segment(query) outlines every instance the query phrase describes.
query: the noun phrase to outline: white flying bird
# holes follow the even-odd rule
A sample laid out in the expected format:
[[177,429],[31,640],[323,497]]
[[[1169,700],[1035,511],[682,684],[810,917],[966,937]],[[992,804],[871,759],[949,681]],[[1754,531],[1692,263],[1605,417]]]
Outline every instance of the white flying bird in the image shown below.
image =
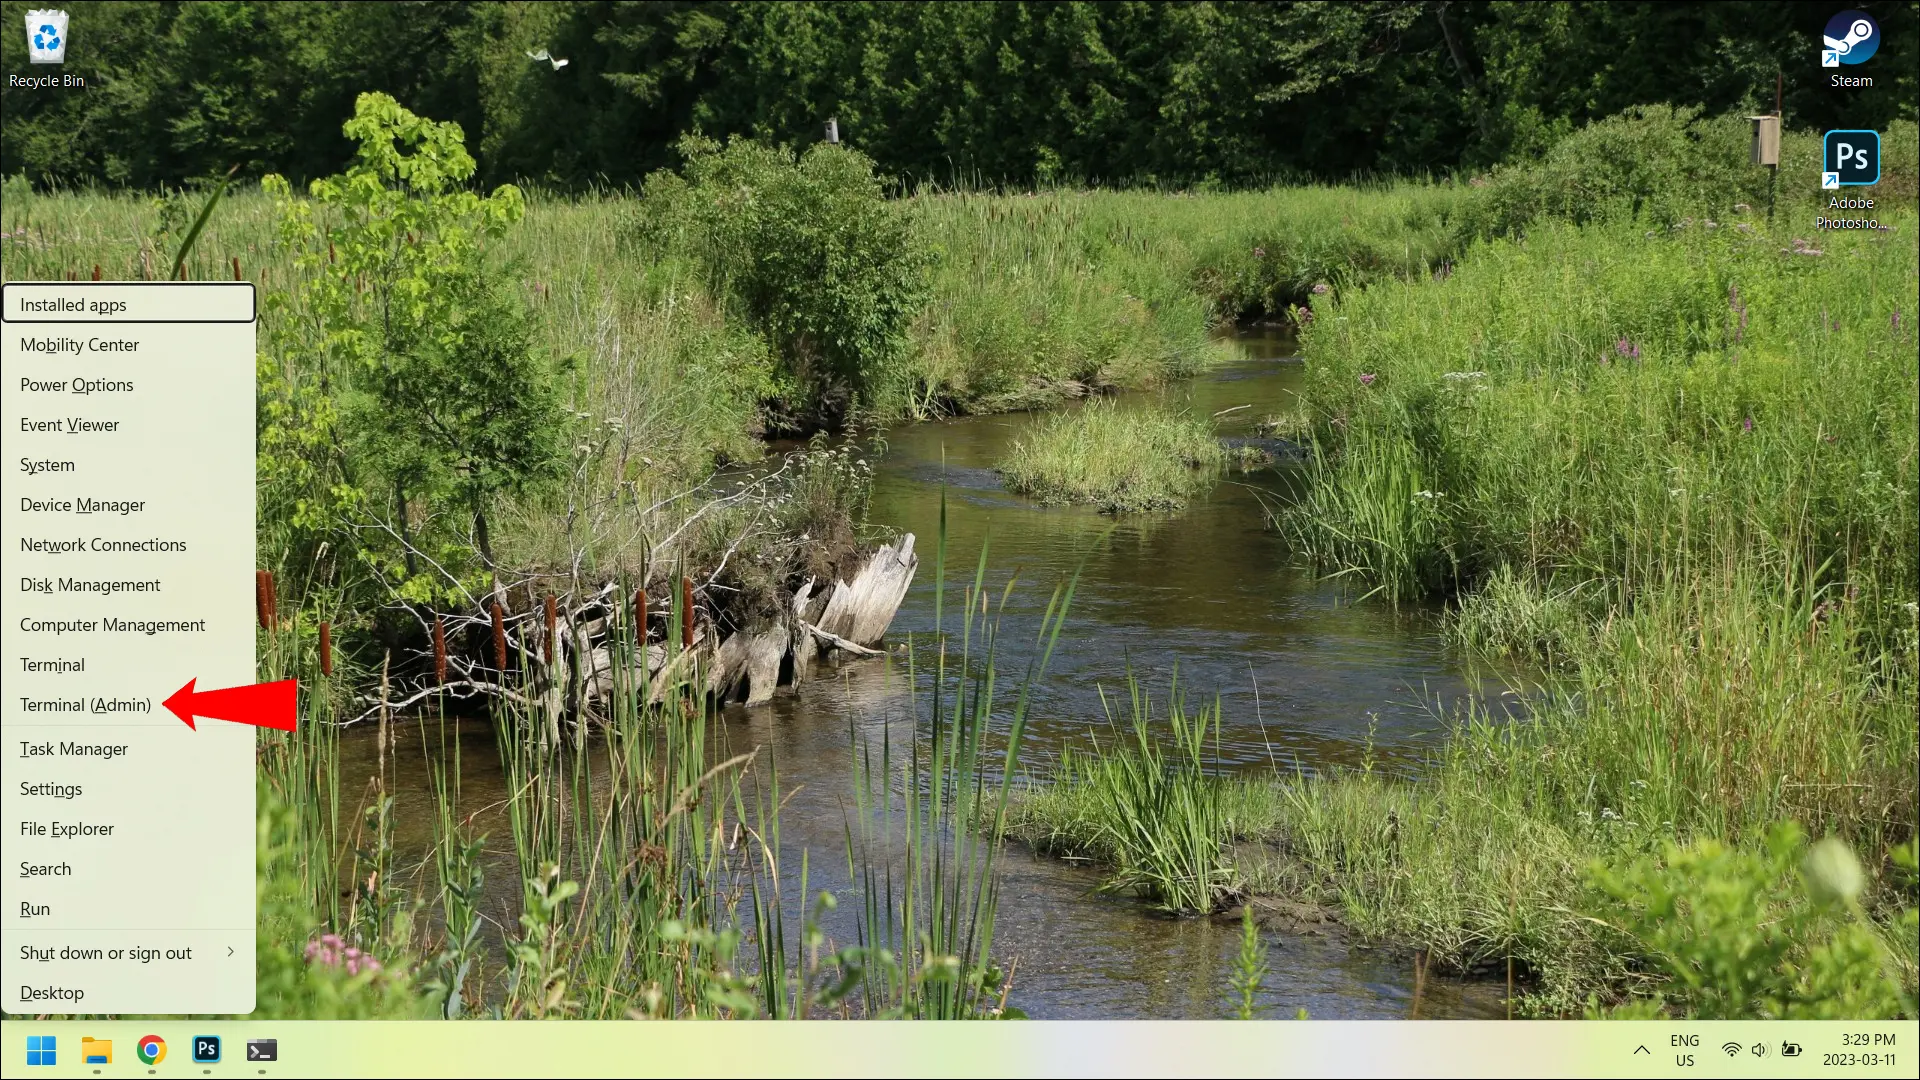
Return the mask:
[[553,69],[557,71],[569,63],[569,59],[553,58],[544,46],[537,51],[532,51],[525,53],[529,58],[536,61],[546,61],[550,63]]

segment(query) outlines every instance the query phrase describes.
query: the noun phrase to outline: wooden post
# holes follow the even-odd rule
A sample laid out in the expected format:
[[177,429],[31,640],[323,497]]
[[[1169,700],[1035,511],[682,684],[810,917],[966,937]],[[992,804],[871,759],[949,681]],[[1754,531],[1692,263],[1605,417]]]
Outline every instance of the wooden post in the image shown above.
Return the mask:
[[829,118],[825,125],[825,139],[828,144],[838,144],[840,141],[837,123],[837,118]]
[[1775,154],[1773,163],[1769,167],[1769,184],[1768,217],[1769,227],[1773,225],[1778,166],[1778,142],[1780,129],[1783,125],[1782,101],[1783,97],[1783,73],[1777,68],[1776,75],[1776,107],[1774,111]]

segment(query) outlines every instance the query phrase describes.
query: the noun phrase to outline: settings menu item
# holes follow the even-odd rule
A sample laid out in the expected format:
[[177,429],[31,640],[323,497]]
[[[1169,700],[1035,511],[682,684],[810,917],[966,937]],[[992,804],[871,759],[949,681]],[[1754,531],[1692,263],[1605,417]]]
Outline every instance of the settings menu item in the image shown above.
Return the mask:
[[3,1006],[8,1013],[247,1013],[253,1009],[255,918],[255,736],[251,726],[204,723],[191,730],[161,704],[190,678],[203,687],[242,686],[255,681],[255,295],[251,283],[9,282],[0,287],[0,441],[0,543],[6,568],[0,632],[3,873]]

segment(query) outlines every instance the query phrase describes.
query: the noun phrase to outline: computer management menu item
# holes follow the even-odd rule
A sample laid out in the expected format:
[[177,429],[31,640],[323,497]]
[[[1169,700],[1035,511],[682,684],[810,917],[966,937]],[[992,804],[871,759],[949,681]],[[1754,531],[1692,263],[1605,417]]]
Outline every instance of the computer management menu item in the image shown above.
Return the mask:
[[255,683],[255,294],[251,283],[9,282],[0,287],[4,499],[0,503],[6,598],[0,625],[0,720],[5,740],[0,829],[4,829],[4,1009],[10,1013],[247,1013],[255,1007],[255,728],[203,719],[191,728],[164,705],[191,678],[202,691]]

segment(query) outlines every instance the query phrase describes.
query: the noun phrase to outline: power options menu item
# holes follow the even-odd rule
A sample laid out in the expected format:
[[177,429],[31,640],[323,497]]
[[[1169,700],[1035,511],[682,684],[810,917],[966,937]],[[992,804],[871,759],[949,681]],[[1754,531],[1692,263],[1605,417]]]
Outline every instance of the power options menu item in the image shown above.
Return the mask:
[[247,1013],[255,1007],[255,728],[203,721],[192,730],[161,704],[191,678],[204,690],[255,682],[255,295],[251,283],[10,283],[0,287],[4,495],[0,508],[7,594],[0,626],[0,715],[6,764],[0,806],[4,843],[4,1009],[10,1013]]

